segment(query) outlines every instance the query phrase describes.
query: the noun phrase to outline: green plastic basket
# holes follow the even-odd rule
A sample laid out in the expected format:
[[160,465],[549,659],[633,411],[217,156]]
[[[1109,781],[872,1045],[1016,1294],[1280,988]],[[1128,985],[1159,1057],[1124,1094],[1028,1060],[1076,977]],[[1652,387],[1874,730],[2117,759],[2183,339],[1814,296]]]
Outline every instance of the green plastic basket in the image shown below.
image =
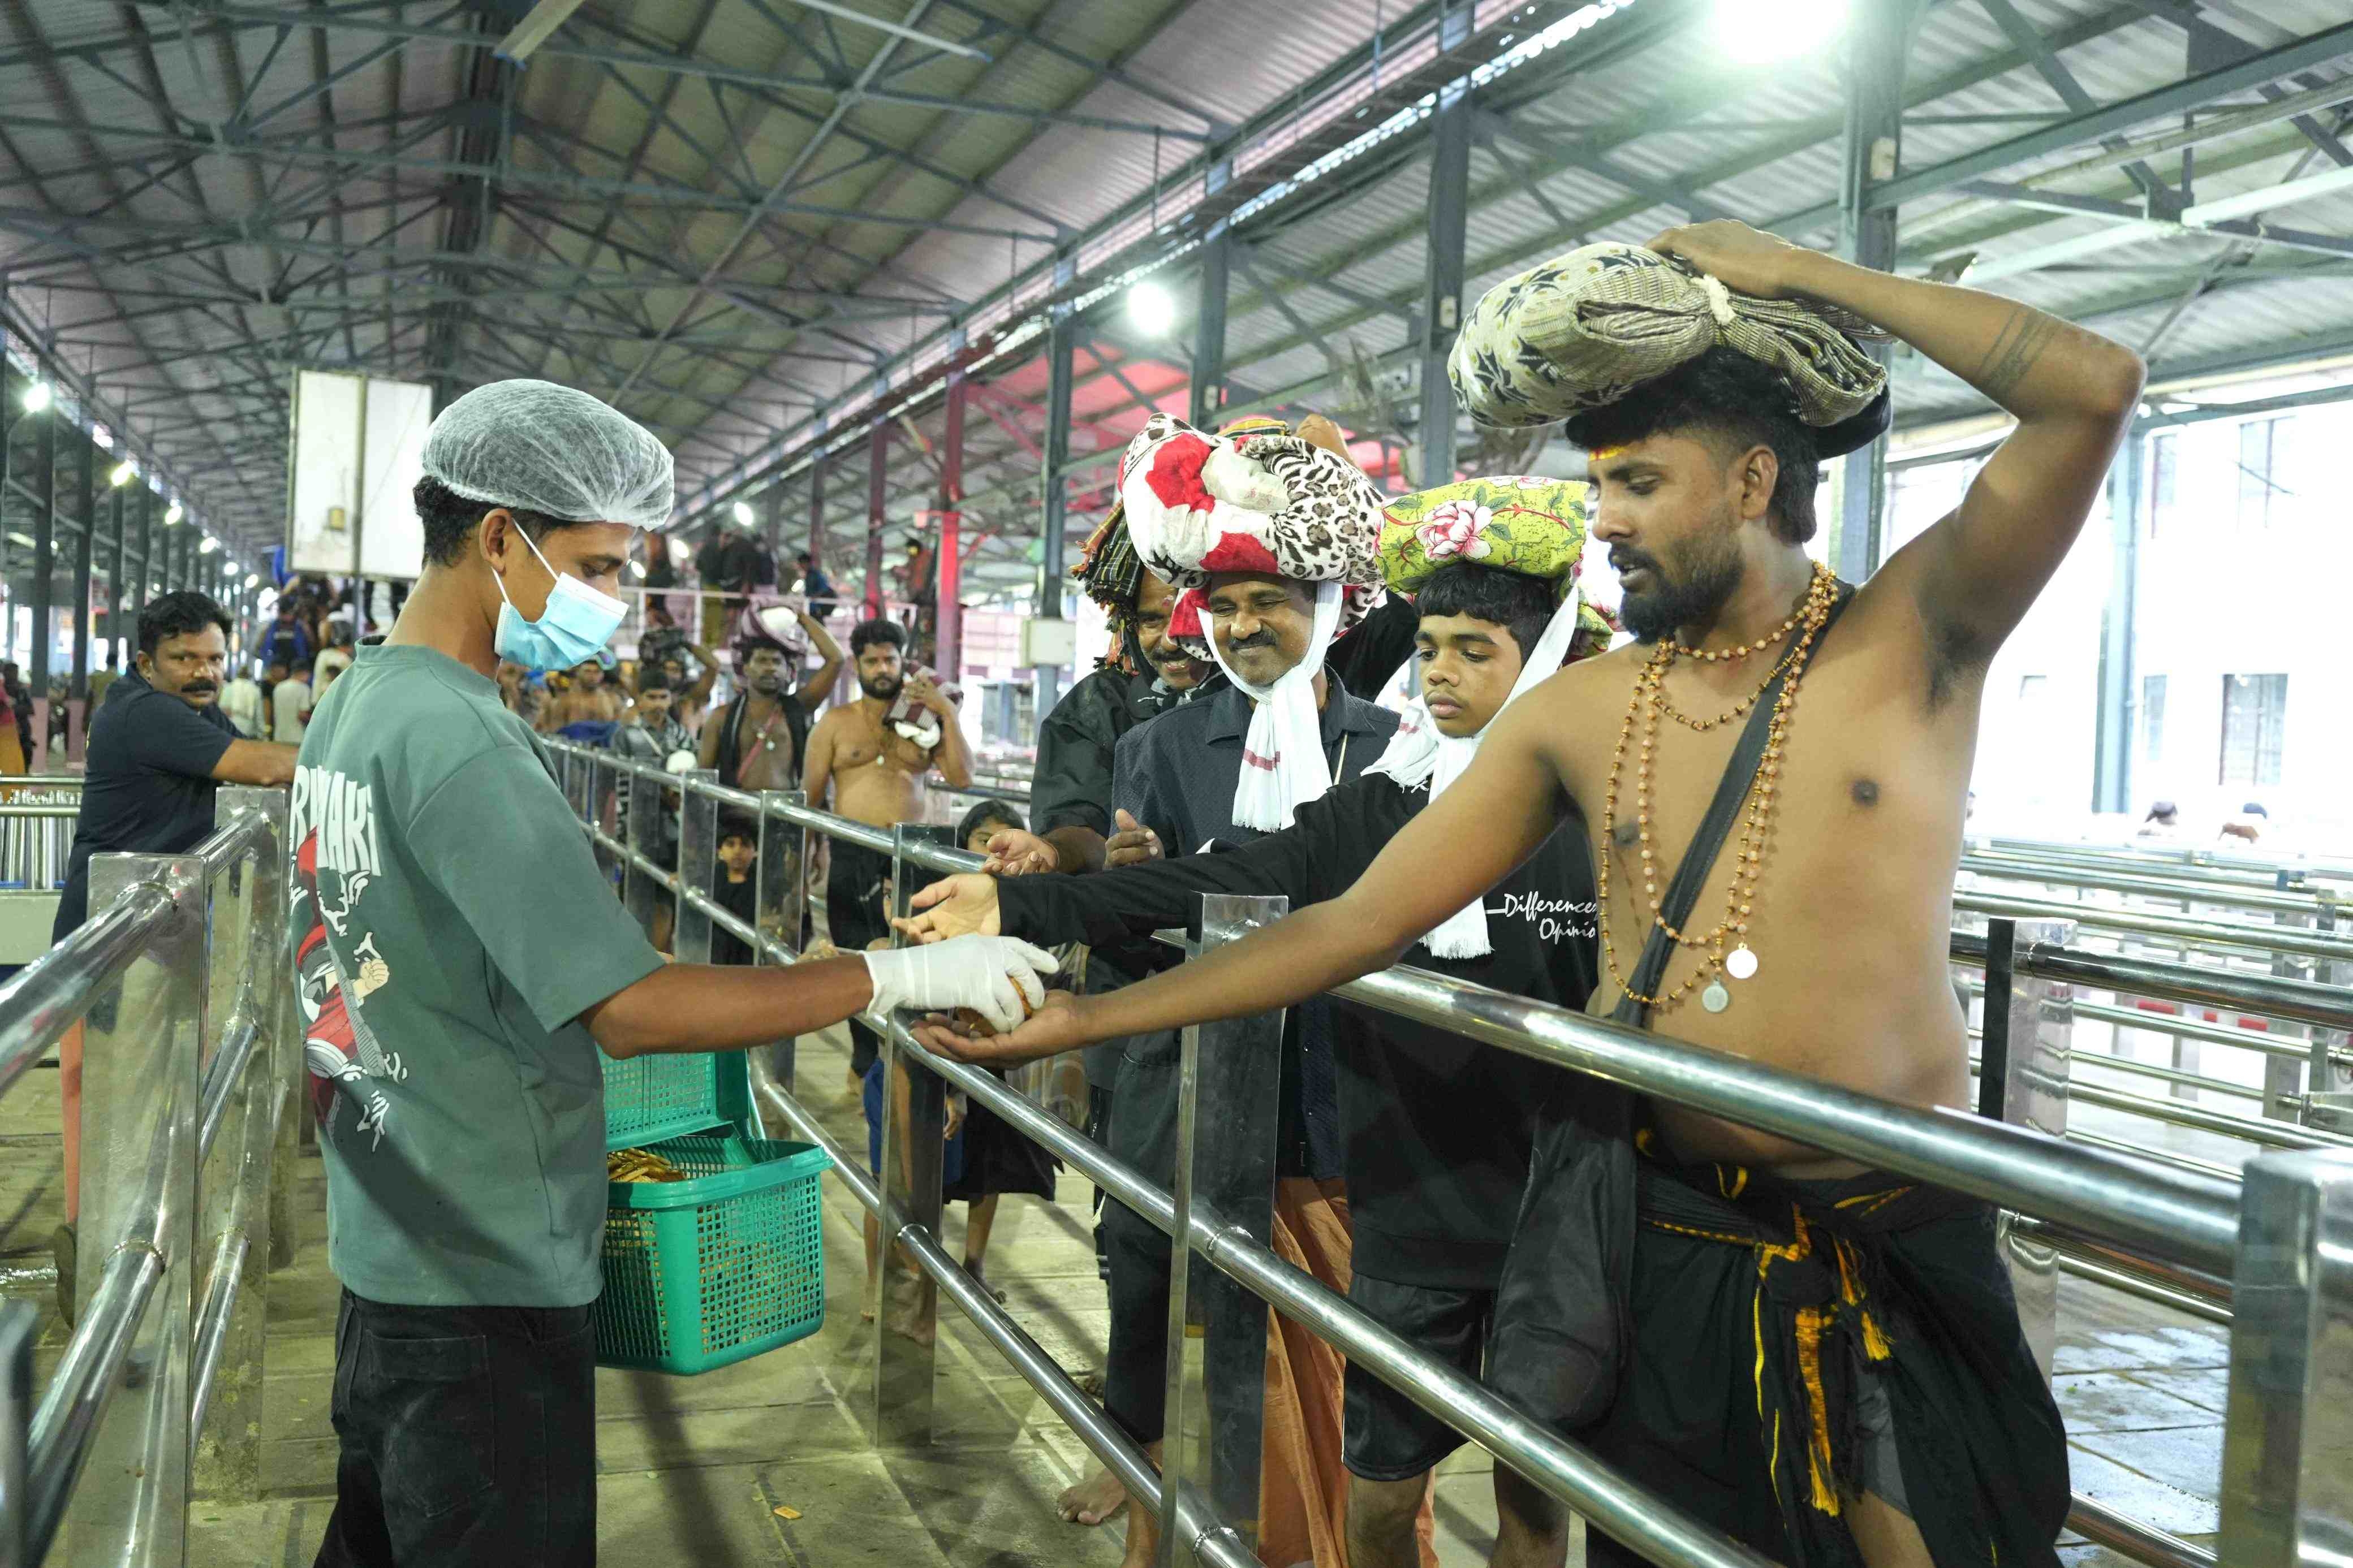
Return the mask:
[[691,1174],[683,1183],[610,1183],[603,1253],[604,1289],[595,1311],[597,1360],[603,1365],[692,1374],[728,1365],[809,1335],[823,1326],[824,1275],[818,1181],[831,1163],[825,1152],[809,1144],[726,1136],[675,1139],[647,1147]]
[[714,1053],[652,1053],[619,1060],[600,1055],[604,1073],[607,1151],[645,1146],[668,1138],[728,1131],[756,1136],[745,1052],[730,1051]]

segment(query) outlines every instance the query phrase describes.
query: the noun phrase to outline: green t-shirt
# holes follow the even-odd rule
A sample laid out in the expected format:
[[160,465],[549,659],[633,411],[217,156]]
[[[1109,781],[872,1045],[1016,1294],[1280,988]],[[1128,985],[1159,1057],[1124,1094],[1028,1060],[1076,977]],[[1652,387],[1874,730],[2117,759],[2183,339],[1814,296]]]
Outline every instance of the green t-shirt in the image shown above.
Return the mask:
[[366,1299],[402,1305],[578,1306],[596,1298],[607,1185],[599,1052],[578,1016],[659,967],[662,963],[603,874],[534,735],[501,704],[495,683],[437,650],[366,646],[318,704],[302,745],[291,795],[292,925],[309,1071],[328,1177],[330,1266],[348,1289]]

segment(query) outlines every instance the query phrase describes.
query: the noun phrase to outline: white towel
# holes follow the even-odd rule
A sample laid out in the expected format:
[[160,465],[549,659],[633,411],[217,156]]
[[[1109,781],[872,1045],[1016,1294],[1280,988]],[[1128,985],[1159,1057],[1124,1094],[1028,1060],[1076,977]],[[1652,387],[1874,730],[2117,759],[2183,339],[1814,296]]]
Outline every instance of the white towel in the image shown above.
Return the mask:
[[[1296,806],[1324,795],[1333,782],[1323,743],[1314,684],[1335,635],[1342,609],[1343,585],[1335,580],[1316,583],[1313,630],[1305,654],[1296,666],[1268,686],[1255,686],[1242,679],[1226,659],[1213,626],[1206,628],[1212,657],[1235,687],[1254,700],[1254,710],[1245,739],[1243,761],[1233,802],[1232,820],[1240,825],[1271,832],[1293,826]],[[1331,700],[1343,700],[1335,685]]]

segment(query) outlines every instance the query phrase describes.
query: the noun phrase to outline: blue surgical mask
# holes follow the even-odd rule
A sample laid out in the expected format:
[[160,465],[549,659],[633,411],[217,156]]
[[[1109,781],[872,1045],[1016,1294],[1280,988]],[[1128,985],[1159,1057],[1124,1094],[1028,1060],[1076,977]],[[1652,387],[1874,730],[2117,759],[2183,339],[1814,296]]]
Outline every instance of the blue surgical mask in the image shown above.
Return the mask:
[[539,672],[568,668],[597,656],[628,614],[626,602],[597,591],[568,573],[557,574],[520,526],[515,531],[554,579],[543,616],[535,621],[524,618],[507,595],[501,580],[498,584],[503,603],[494,633],[494,648],[498,656]]

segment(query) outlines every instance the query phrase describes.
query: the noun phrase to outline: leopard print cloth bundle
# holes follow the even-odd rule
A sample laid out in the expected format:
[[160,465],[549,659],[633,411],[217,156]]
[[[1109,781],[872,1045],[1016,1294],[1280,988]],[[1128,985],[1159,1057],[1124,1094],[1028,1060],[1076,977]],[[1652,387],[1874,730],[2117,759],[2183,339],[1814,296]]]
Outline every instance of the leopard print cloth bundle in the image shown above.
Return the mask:
[[1450,377],[1457,397],[1478,425],[1514,429],[1547,424],[1616,402],[1634,388],[1721,344],[1778,370],[1789,381],[1805,424],[1828,427],[1863,413],[1886,386],[1886,371],[1859,345],[1884,335],[1849,312],[1809,301],[1763,299],[1736,292],[1674,258],[1641,247],[1606,242],[1588,246],[1495,285],[1471,312],[1450,356]]

